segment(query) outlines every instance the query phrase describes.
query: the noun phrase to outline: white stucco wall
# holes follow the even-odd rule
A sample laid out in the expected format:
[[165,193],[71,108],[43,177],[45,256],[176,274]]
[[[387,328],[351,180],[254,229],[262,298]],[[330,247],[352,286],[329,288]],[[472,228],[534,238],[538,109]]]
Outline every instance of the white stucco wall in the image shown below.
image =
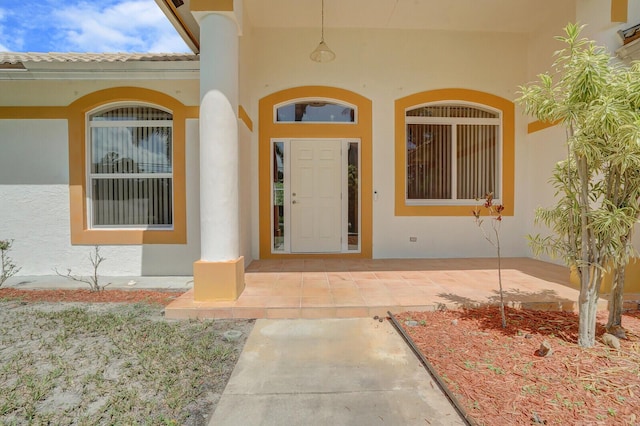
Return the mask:
[[618,30],[629,28],[640,23],[640,2],[632,0],[628,2],[628,22],[611,22],[610,7],[610,1],[594,0],[581,0],[577,3],[576,16],[577,22],[584,23],[588,23],[581,34],[585,37],[596,41],[598,45],[605,46],[611,54],[623,44],[617,33]]
[[[251,80],[252,106],[255,112],[260,98],[282,89],[306,85],[320,85],[335,86],[353,91],[373,100],[373,185],[379,196],[373,207],[374,226],[373,253],[375,258],[414,257],[454,257],[495,256],[494,250],[483,238],[473,221],[470,208],[468,217],[394,217],[394,100],[422,91],[446,88],[464,88],[482,91],[513,100],[518,86],[527,80],[527,36],[515,34],[472,33],[406,30],[364,30],[330,29],[325,32],[325,39],[337,56],[334,62],[318,64],[308,58],[318,41],[318,30],[268,29],[255,28],[254,35],[253,76]],[[504,256],[521,256],[529,254],[525,239],[525,219],[523,190],[526,186],[526,176],[523,167],[527,155],[523,147],[526,136],[526,118],[516,112],[516,216],[504,219],[502,230]],[[258,256],[258,236],[256,231],[253,238],[254,256]],[[257,132],[253,132],[254,157],[257,158]],[[252,177],[256,186],[258,181],[256,167]],[[419,238],[416,243],[409,243],[410,235]],[[257,206],[257,193],[253,200]]]
[[[15,239],[11,256],[16,264],[22,268],[19,275],[49,275],[54,273],[54,267],[64,273],[70,267],[75,275],[91,273],[91,266],[87,256],[94,249],[90,246],[71,246],[70,241],[70,223],[68,177],[68,132],[66,120],[0,120],[0,239]],[[200,248],[198,194],[199,179],[198,154],[198,120],[188,120],[186,144],[187,211],[188,241],[187,245],[151,245],[101,246],[101,253],[106,259],[100,268],[101,275],[192,275],[192,262],[199,258]]]
[[[562,28],[569,22],[587,23],[581,35],[594,41],[599,45],[605,46],[611,55],[621,46],[622,42],[617,34],[617,30],[627,28],[640,22],[640,2],[629,2],[628,23],[610,23],[610,2],[598,0],[580,0],[575,3],[574,18],[564,22],[551,22],[537,33],[530,36],[529,47],[529,75],[531,80],[537,80],[536,75],[542,72],[550,72],[554,52],[565,47],[563,43],[553,39],[553,35],[563,35]],[[527,135],[525,147],[527,154],[527,188],[526,192],[528,203],[527,211],[529,216],[526,221],[528,225],[528,234],[547,234],[547,229],[542,226],[534,226],[533,221],[535,209],[539,207],[550,207],[555,204],[554,189],[548,182],[556,162],[566,158],[566,131],[561,125]],[[636,247],[640,247],[640,238],[635,232],[634,243]],[[534,121],[533,117],[528,117],[527,121]]]

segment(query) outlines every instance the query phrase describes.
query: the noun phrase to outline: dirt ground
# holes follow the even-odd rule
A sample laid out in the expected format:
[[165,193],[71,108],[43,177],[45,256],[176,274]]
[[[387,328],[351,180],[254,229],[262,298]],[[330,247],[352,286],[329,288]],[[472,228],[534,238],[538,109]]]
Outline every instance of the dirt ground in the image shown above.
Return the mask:
[[[76,425],[121,424],[206,425],[222,393],[253,324],[252,320],[175,321],[164,319],[163,306],[179,294],[166,292],[105,290],[101,294],[80,290],[53,291],[0,289],[0,424],[72,424]],[[228,331],[241,332],[239,339],[229,335]]]
[[[549,312],[507,309],[507,328],[502,328],[498,307],[484,307],[458,311],[410,312],[397,315],[398,320],[470,416],[480,425],[640,425],[640,313],[636,311],[624,314],[622,323],[629,340],[621,340],[620,351],[604,345],[599,337],[595,347],[586,350],[577,346],[578,321],[576,314],[565,312]],[[538,351],[543,340],[551,345],[552,354],[542,358]],[[604,333],[605,312],[599,315],[598,337]]]

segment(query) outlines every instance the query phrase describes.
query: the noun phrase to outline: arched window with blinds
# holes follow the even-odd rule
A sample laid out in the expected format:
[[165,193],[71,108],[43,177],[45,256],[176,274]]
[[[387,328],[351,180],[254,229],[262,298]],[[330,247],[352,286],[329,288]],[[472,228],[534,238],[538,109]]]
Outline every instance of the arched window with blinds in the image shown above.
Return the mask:
[[92,228],[148,228],[171,229],[173,225],[173,118],[172,113],[152,106],[142,105],[116,105],[88,114],[87,167],[87,191],[89,219]]
[[405,112],[406,138],[406,203],[415,205],[435,203],[464,203],[471,202],[491,191],[498,200],[501,195],[500,181],[501,131],[502,122],[500,112],[491,108],[480,105],[456,102],[441,102],[408,108]]

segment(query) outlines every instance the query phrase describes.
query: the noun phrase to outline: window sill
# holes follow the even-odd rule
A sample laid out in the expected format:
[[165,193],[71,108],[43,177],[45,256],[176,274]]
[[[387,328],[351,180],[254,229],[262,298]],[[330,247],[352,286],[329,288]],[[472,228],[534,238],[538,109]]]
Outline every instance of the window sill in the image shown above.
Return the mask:
[[[445,205],[441,204],[437,205],[420,205],[398,204],[397,202],[395,210],[395,216],[446,216],[453,217],[455,216],[472,217],[474,209],[477,204],[462,205],[458,204],[454,205]],[[502,213],[503,216],[513,216],[513,206],[505,206],[505,209]]]
[[131,245],[154,244],[187,244],[186,232],[181,232],[177,230],[148,230],[96,229],[82,229],[74,230],[72,224],[71,243],[75,245]]
[[[484,204],[484,199],[477,200],[411,200],[406,199],[404,204],[407,206],[416,206],[439,207],[453,207],[457,206],[462,207],[473,207]],[[494,199],[492,204],[501,204],[500,200]]]

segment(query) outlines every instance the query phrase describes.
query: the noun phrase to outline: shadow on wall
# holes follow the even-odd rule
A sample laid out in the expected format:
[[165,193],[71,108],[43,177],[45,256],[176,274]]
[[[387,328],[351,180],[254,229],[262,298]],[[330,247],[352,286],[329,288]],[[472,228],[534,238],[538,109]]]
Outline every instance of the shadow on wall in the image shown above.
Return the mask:
[[142,245],[141,264],[141,274],[147,276],[176,275],[189,276],[193,275],[193,263],[200,259],[200,182],[199,178],[200,174],[198,127],[198,120],[189,119],[187,123],[185,143],[186,201],[187,244],[150,244]]

